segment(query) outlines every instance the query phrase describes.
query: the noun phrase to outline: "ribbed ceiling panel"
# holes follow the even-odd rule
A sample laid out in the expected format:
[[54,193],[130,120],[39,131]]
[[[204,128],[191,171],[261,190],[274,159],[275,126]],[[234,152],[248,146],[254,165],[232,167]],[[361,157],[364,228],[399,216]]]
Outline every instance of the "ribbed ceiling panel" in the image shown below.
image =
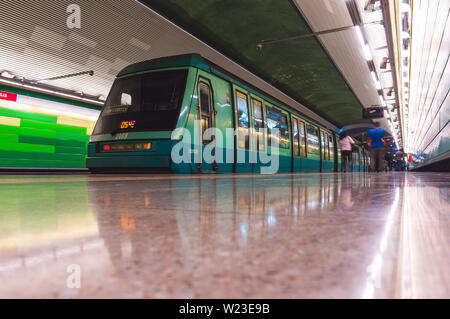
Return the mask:
[[75,2],[81,7],[81,29],[68,29],[66,23],[67,16],[66,9],[74,1],[58,0],[46,0],[12,1],[0,0],[2,15],[0,35],[0,71],[5,70],[31,80],[38,80],[92,69],[96,72],[94,77],[82,76],[52,81],[48,84],[93,95],[106,95],[118,71],[128,64],[164,56],[196,52],[270,94],[330,128],[335,127],[311,111],[217,52],[191,36],[134,0],[108,1],[79,0]]

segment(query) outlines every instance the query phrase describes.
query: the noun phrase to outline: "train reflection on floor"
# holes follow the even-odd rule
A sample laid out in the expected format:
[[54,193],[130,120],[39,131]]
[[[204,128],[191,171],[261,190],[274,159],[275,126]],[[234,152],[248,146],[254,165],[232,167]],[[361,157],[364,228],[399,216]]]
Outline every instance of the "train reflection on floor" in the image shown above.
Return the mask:
[[[449,240],[448,215],[448,202],[448,179],[439,175],[373,174],[312,174],[271,176],[141,177],[96,177],[36,178],[0,179],[0,192],[5,212],[0,218],[0,278],[5,283],[0,290],[0,297],[135,297],[142,298],[187,297],[212,298],[235,297],[239,298],[346,297],[383,297],[414,296],[429,284],[426,275],[414,284],[420,283],[414,293],[406,290],[407,284],[398,269],[408,269],[408,273],[419,271],[413,265],[424,266],[419,262],[411,262],[411,255],[399,254],[399,247],[418,253],[427,239],[423,228],[420,246],[410,237],[405,241],[405,230],[417,229],[416,208],[421,208],[420,222],[424,225],[434,216],[438,216],[440,232],[433,237],[433,245],[441,247],[439,261],[448,260],[450,252],[443,244]],[[72,264],[81,265],[82,289],[71,289],[66,286],[67,266]],[[434,271],[445,279],[449,279],[449,271],[442,271],[443,265],[434,265]],[[440,296],[448,296],[449,290],[444,281],[438,291]],[[436,251],[426,256],[430,260],[438,257]],[[31,281],[35,283],[31,288],[23,289]]]

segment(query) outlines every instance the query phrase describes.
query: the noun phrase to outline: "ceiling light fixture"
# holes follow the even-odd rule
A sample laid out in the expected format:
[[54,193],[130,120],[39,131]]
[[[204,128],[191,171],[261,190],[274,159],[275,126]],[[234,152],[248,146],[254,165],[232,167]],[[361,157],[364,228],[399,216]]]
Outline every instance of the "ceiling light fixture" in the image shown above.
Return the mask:
[[387,106],[385,101],[383,97],[381,96],[383,95],[379,95],[379,99],[382,106],[385,107]]
[[1,74],[1,76],[9,79],[14,79],[15,76],[9,72],[5,70],[6,71],[2,71]]
[[79,96],[73,94],[69,94],[61,92],[59,92],[55,90],[46,89],[38,86],[28,84],[15,81],[11,81],[7,79],[0,78],[0,83],[16,86],[24,88],[33,90],[44,93],[48,93],[54,95],[64,97],[71,99],[79,100],[83,101],[101,106],[103,106],[104,102],[92,99]]
[[376,75],[374,71],[371,71],[371,75],[373,80],[375,84],[375,86],[377,90],[381,90],[381,84]]
[[367,43],[363,47],[364,54],[367,61],[372,61],[373,59],[372,52],[371,54],[370,48]]
[[364,46],[365,45],[365,41],[363,35],[362,36],[362,31],[361,26],[356,26],[355,31],[356,29],[357,36],[360,42],[361,46]]

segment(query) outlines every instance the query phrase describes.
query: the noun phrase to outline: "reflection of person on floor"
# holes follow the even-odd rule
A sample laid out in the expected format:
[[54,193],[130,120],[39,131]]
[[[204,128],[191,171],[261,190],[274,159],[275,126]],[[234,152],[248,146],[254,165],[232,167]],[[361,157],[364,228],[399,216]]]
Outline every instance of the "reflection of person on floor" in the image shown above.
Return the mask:
[[380,127],[380,123],[374,123],[374,129],[370,129],[368,132],[368,143],[370,147],[371,163],[371,171],[380,172],[384,170],[384,142],[383,138],[386,133],[384,129]]
[[355,142],[345,131],[341,134],[341,138],[339,141],[339,145],[341,150],[342,160],[343,160],[342,164],[344,172],[346,172],[347,168],[347,162],[351,162],[352,156],[352,145],[356,143]]

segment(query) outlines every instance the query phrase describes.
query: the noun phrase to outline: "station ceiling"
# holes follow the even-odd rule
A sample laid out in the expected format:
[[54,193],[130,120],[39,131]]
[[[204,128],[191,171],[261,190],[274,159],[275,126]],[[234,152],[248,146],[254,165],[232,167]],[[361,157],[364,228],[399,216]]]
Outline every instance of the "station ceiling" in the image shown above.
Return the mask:
[[258,49],[257,44],[264,40],[276,40],[296,36],[309,34],[313,32],[301,14],[293,1],[267,0],[239,1],[205,0],[143,0],[141,1],[192,34],[221,52],[322,116],[339,126],[362,122],[362,105],[316,37],[311,37],[264,45]]
[[[379,97],[354,29],[295,40],[257,46],[262,40],[276,40],[336,28],[353,26],[345,1],[323,0],[255,0],[249,1],[189,0],[136,0],[106,1],[77,0],[82,16],[81,29],[69,29],[66,24],[67,14],[66,7],[74,2],[70,0],[48,0],[12,1],[0,0],[3,15],[0,33],[0,72],[7,71],[20,79],[37,80],[90,70],[95,72],[94,77],[84,76],[56,80],[48,83],[57,87],[94,96],[106,96],[118,72],[129,64],[164,56],[191,53],[198,53],[225,69],[331,129],[362,122],[362,108],[379,104]],[[366,34],[369,38],[381,34],[375,25],[366,25]],[[377,43],[372,51],[382,52],[383,45]],[[393,86],[380,77],[383,87]],[[355,0],[361,8],[363,0]]]

